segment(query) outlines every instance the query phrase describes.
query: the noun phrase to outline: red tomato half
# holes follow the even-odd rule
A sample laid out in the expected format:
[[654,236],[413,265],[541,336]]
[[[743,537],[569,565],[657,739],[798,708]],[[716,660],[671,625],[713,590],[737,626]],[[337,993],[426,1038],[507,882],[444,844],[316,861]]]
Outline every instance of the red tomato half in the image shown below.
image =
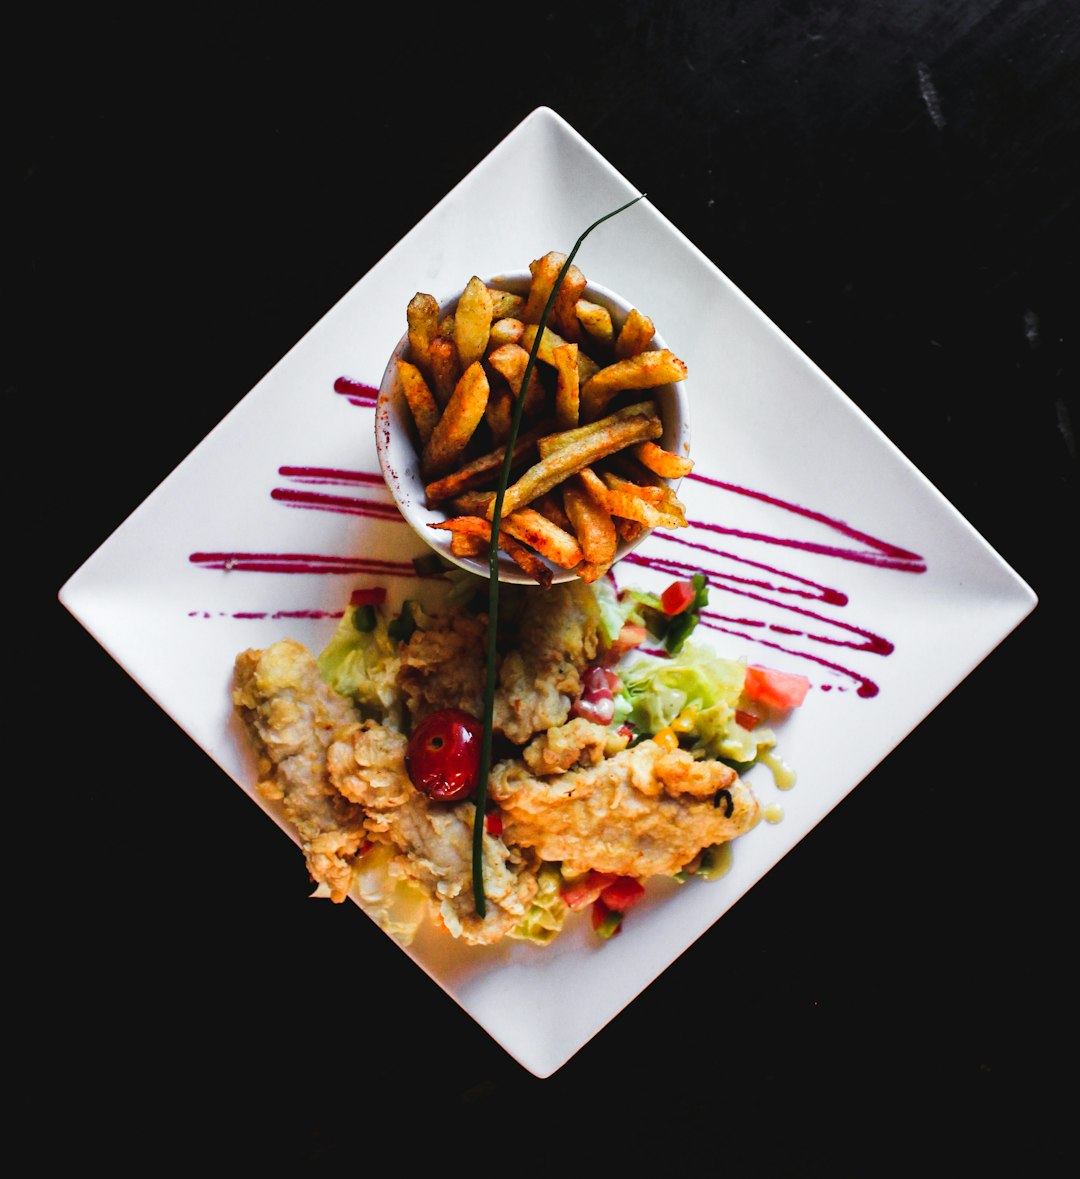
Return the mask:
[[785,710],[796,707],[802,704],[809,688],[809,680],[805,676],[784,672],[752,664],[747,669],[744,684],[744,690],[747,696],[774,709]]

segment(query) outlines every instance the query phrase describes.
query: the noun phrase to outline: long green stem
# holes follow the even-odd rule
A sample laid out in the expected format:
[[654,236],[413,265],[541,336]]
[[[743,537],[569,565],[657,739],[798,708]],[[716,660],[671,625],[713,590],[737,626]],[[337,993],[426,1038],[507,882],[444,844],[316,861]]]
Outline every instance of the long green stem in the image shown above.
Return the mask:
[[486,896],[483,874],[483,840],[487,794],[492,755],[494,699],[496,683],[497,637],[499,594],[499,533],[504,499],[511,469],[513,452],[520,425],[525,398],[524,393],[534,368],[544,332],[554,303],[565,276],[585,238],[598,226],[644,198],[645,194],[641,194],[623,205],[599,218],[581,234],[562,266],[542,312],[520,387],[522,392],[516,399],[491,521],[491,537],[489,545],[489,591],[484,718],[479,775],[475,798],[472,868],[475,910],[482,920],[486,913]]

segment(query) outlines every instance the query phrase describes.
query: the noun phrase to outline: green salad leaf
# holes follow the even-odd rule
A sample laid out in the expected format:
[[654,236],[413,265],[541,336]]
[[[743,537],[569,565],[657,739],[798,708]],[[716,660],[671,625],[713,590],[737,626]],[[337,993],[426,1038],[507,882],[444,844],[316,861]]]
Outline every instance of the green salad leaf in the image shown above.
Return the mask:
[[669,656],[636,653],[618,668],[624,692],[630,707],[628,719],[639,735],[653,735],[678,720],[693,748],[701,754],[746,765],[754,762],[762,749],[776,744],[772,729],[760,727],[752,731],[742,728],[735,715],[742,694],[746,668],[744,661],[723,658],[706,646],[685,641],[676,654]]
[[396,680],[399,667],[398,643],[391,635],[387,618],[381,610],[369,606],[346,608],[331,640],[319,655],[317,661],[320,674],[325,682],[338,693],[352,698],[364,716],[380,720],[395,719],[400,709]]

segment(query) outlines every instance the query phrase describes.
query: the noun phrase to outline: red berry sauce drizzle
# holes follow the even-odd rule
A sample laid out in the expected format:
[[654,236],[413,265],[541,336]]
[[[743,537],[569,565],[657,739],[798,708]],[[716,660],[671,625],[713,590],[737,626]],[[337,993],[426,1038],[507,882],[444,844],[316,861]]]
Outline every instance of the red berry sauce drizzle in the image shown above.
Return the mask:
[[[706,575],[714,607],[718,595],[790,614],[791,625],[772,623],[749,610],[732,615],[713,608],[702,611],[700,625],[814,664],[852,682],[859,697],[873,698],[880,687],[863,674],[807,649],[807,644],[850,650],[883,658],[894,650],[892,641],[867,629],[840,620],[806,604],[843,609],[848,603],[847,593],[787,570],[728,551],[718,539],[722,537],[869,565],[888,571],[915,574],[926,572],[926,562],[917,554],[853,528],[839,520],[761,492],[718,480],[695,471],[687,477],[723,492],[765,503],[784,513],[822,525],[838,539],[830,544],[745,530],[713,521],[689,519],[689,537],[658,530],[649,540],[673,546],[673,552],[659,555],[628,554],[624,562],[678,578],[697,571]],[[286,507],[356,515],[405,524],[392,503],[381,473],[312,467],[281,466],[278,474],[298,486],[274,488],[272,498]],[[196,552],[188,560],[207,569],[255,573],[412,578],[418,576],[411,561],[388,561],[349,556],[296,553]],[[334,391],[359,408],[375,407],[377,389],[342,375],[334,382]],[[238,619],[340,617],[341,612],[297,611],[238,612],[229,616]],[[317,490],[320,486],[347,489],[357,494]],[[828,691],[836,684],[821,683],[818,689]],[[210,616],[194,610],[192,616]]]

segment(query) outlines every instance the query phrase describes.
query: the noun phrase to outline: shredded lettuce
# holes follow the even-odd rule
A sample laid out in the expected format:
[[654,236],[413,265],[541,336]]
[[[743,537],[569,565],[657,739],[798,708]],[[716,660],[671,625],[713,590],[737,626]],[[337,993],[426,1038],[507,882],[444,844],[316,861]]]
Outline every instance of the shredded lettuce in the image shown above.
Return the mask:
[[570,910],[560,896],[563,879],[558,865],[542,864],[537,875],[538,891],[531,904],[530,908],[516,928],[508,936],[520,940],[527,940],[539,944],[548,944],[560,932]]
[[364,629],[358,629],[354,622],[355,607],[346,609],[331,640],[319,655],[317,660],[320,674],[326,683],[338,693],[352,698],[364,716],[382,720],[393,720],[401,710],[396,680],[399,667],[398,644],[390,635],[388,621],[382,610],[376,610],[372,626],[369,612],[362,613],[357,620]]
[[775,737],[771,729],[759,727],[751,732],[738,724],[735,715],[742,694],[746,668],[745,661],[722,658],[706,646],[687,642],[671,657],[636,653],[618,668],[624,692],[630,707],[628,718],[639,735],[650,736],[678,721],[680,730],[687,734],[695,752],[744,766],[755,762],[761,750],[775,745]]
[[618,636],[624,624],[631,620],[637,608],[637,602],[628,594],[621,595],[609,577],[602,577],[589,584],[599,608],[601,632],[606,645],[610,645]]

